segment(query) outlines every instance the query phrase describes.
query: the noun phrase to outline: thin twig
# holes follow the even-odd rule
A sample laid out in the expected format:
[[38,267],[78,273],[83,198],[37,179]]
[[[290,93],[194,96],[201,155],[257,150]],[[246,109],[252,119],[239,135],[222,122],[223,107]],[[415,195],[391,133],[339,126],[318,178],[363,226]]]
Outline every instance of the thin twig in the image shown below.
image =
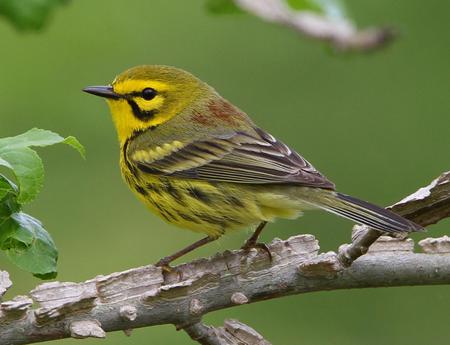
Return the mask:
[[287,26],[304,35],[313,39],[321,40],[330,42],[333,46],[339,50],[344,50],[367,51],[377,49],[384,46],[393,39],[395,35],[393,30],[388,28],[371,28],[364,30],[358,30],[353,23],[343,18],[329,17],[309,11],[297,11],[291,8],[286,2],[286,0],[234,0],[235,4],[244,10],[267,21],[276,23]]

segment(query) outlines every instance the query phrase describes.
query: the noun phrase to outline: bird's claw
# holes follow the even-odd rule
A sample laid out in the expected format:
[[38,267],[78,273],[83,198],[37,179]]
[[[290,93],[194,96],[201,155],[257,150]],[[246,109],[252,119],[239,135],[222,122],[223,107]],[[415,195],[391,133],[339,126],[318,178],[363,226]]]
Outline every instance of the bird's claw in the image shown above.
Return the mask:
[[163,271],[169,272],[173,271],[173,268],[168,264],[170,263],[166,258],[162,258],[162,259],[158,261],[155,265],[156,267],[160,267]]
[[167,275],[172,273],[176,273],[178,277],[178,279],[180,282],[183,278],[183,276],[181,272],[177,269],[172,267],[169,263],[171,261],[166,260],[164,258],[160,260],[155,264],[156,267],[160,267],[162,271],[163,276],[167,276]]
[[261,249],[268,254],[270,261],[273,259],[272,254],[269,248],[265,243],[259,242],[251,242],[247,241],[241,248],[242,250],[249,251],[253,248],[257,249]]

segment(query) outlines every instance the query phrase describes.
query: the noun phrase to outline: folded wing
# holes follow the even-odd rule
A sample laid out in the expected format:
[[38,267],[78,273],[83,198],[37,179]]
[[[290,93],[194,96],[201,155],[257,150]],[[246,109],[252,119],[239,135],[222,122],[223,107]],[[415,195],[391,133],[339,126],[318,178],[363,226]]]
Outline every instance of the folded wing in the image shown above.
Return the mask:
[[335,190],[334,184],[328,180],[307,161],[297,153],[269,134],[260,129],[255,129],[255,133],[236,132],[226,135],[213,137],[203,141],[196,141],[175,149],[161,157],[142,159],[143,155],[138,159],[131,157],[138,168],[146,173],[209,181],[254,184],[282,184],[287,183]]

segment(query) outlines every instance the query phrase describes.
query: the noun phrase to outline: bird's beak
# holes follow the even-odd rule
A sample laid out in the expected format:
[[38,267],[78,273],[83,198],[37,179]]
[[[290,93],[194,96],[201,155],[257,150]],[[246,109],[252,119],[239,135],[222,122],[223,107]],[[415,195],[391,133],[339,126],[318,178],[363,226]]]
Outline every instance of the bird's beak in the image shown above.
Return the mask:
[[112,87],[110,86],[90,86],[85,88],[84,87],[83,91],[94,95],[106,98],[115,99],[119,99],[120,95],[114,92]]

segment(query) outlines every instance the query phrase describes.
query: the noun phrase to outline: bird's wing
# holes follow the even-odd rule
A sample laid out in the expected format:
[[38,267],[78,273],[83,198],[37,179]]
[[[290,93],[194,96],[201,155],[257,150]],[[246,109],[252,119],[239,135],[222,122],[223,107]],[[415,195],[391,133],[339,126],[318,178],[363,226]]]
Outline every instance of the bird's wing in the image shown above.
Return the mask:
[[149,154],[144,150],[139,150],[131,155],[131,159],[138,169],[146,173],[209,181],[254,184],[288,183],[330,189],[334,189],[334,184],[328,180],[307,161],[297,153],[269,134],[260,129],[256,129],[253,135],[242,132],[234,132],[228,135],[213,137],[203,141],[197,141],[184,145],[175,142],[165,147],[161,147]]

